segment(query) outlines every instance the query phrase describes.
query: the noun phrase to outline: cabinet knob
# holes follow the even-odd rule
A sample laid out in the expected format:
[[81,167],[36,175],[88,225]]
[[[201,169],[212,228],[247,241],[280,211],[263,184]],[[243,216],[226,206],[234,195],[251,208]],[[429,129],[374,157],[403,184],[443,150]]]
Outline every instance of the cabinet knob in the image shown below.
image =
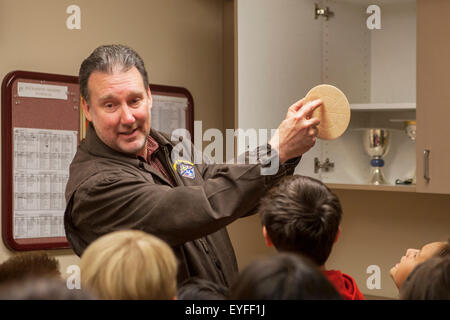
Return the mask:
[[329,18],[334,16],[334,12],[333,12],[328,8],[330,7],[323,8],[319,8],[318,4],[315,4],[315,19],[318,19],[319,16],[321,16],[325,17],[325,20],[328,20]]

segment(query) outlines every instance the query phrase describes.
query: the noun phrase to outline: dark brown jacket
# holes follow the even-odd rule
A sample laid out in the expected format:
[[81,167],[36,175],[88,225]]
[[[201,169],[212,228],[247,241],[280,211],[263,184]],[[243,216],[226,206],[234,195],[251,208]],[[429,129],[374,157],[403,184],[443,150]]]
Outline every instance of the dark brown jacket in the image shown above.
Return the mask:
[[[276,175],[266,176],[260,174],[261,164],[252,165],[202,164],[194,165],[195,178],[185,177],[172,168],[171,152],[175,145],[164,135],[154,130],[149,133],[160,145],[157,155],[178,186],[170,187],[169,183],[163,176],[140,157],[131,157],[111,149],[98,138],[93,127],[89,126],[86,138],[80,144],[70,167],[70,174],[65,193],[67,205],[65,213],[65,226],[66,236],[71,246],[77,255],[81,255],[88,245],[102,235],[121,229],[138,229],[156,235],[170,244],[180,262],[178,282],[195,275],[229,286],[237,273],[237,262],[228,234],[225,227],[236,219],[254,212],[260,198],[264,192],[286,174],[292,174],[299,158],[281,166]],[[265,164],[268,158],[261,157],[261,162]]]

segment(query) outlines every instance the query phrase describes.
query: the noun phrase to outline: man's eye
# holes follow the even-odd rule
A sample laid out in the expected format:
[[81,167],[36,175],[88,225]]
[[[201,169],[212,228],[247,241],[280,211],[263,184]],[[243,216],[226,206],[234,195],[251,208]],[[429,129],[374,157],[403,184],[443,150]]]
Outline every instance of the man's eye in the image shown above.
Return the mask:
[[136,99],[131,99],[129,102],[129,106],[135,108],[141,107],[140,106],[142,102],[142,99],[140,98],[134,98]]

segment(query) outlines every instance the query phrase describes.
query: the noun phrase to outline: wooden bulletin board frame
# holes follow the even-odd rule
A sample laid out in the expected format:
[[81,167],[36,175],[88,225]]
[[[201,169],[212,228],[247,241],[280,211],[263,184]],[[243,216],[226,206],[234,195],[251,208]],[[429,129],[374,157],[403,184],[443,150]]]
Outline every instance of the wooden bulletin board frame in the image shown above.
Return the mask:
[[[65,236],[26,238],[14,238],[14,192],[13,179],[14,165],[13,161],[14,153],[13,129],[17,120],[13,108],[19,107],[20,101],[29,106],[35,102],[37,108],[29,108],[31,119],[23,121],[24,115],[20,115],[20,127],[31,129],[65,129],[66,125],[70,123],[71,129],[79,132],[80,115],[79,108],[79,96],[78,77],[56,74],[22,71],[13,71],[6,75],[2,83],[2,156],[2,237],[5,244],[9,249],[19,251],[70,248]],[[36,84],[62,86],[68,86],[67,101],[38,97],[18,97],[18,82]],[[65,104],[66,108],[58,108],[61,103]],[[43,118],[48,120],[48,125],[44,124]],[[50,109],[51,106],[58,106],[57,109]],[[36,120],[37,126],[33,126],[32,122]],[[61,117],[60,110],[65,110]],[[40,107],[42,112],[36,111]],[[79,117],[72,120],[72,116]],[[25,127],[22,123],[28,123]],[[54,110],[54,113],[48,110]]]
[[[65,236],[57,237],[21,238],[14,238],[14,187],[13,183],[14,165],[14,143],[13,139],[14,135],[14,123],[13,116],[14,100],[17,103],[18,96],[17,91],[17,83],[19,80],[27,83],[36,83],[54,85],[68,85],[72,90],[68,97],[76,110],[71,117],[70,122],[77,123],[76,128],[78,137],[77,142],[82,139],[86,130],[87,123],[80,105],[80,101],[78,81],[78,77],[65,75],[23,71],[12,71],[5,76],[2,83],[2,107],[1,105],[2,140],[2,236],[4,244],[11,250],[20,251],[36,250],[59,249],[68,249],[70,247]],[[192,95],[187,89],[180,87],[154,84],[150,84],[152,95],[161,95],[171,97],[187,98],[188,103],[185,116],[186,122],[186,129],[190,132],[192,141],[194,138],[194,104]],[[38,98],[21,98],[19,99],[35,99],[39,100],[37,104],[42,106],[42,101],[46,101],[51,104],[57,104],[57,100]],[[64,125],[65,119],[57,118],[58,125]],[[42,120],[40,127],[43,129],[56,129],[42,124]],[[55,118],[55,114],[47,111],[49,119]],[[73,124],[70,130],[74,129]],[[32,129],[32,126],[25,126]]]

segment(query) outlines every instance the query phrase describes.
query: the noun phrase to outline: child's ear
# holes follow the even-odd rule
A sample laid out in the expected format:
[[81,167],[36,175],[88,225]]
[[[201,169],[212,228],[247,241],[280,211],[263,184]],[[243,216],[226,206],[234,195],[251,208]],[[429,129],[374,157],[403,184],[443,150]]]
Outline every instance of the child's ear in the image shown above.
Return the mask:
[[340,236],[341,231],[341,227],[339,227],[334,241],[335,244],[338,240]]
[[266,246],[271,247],[273,247],[274,246],[271,240],[268,235],[267,230],[265,226],[263,226],[262,232],[263,230],[263,235],[265,239]]

